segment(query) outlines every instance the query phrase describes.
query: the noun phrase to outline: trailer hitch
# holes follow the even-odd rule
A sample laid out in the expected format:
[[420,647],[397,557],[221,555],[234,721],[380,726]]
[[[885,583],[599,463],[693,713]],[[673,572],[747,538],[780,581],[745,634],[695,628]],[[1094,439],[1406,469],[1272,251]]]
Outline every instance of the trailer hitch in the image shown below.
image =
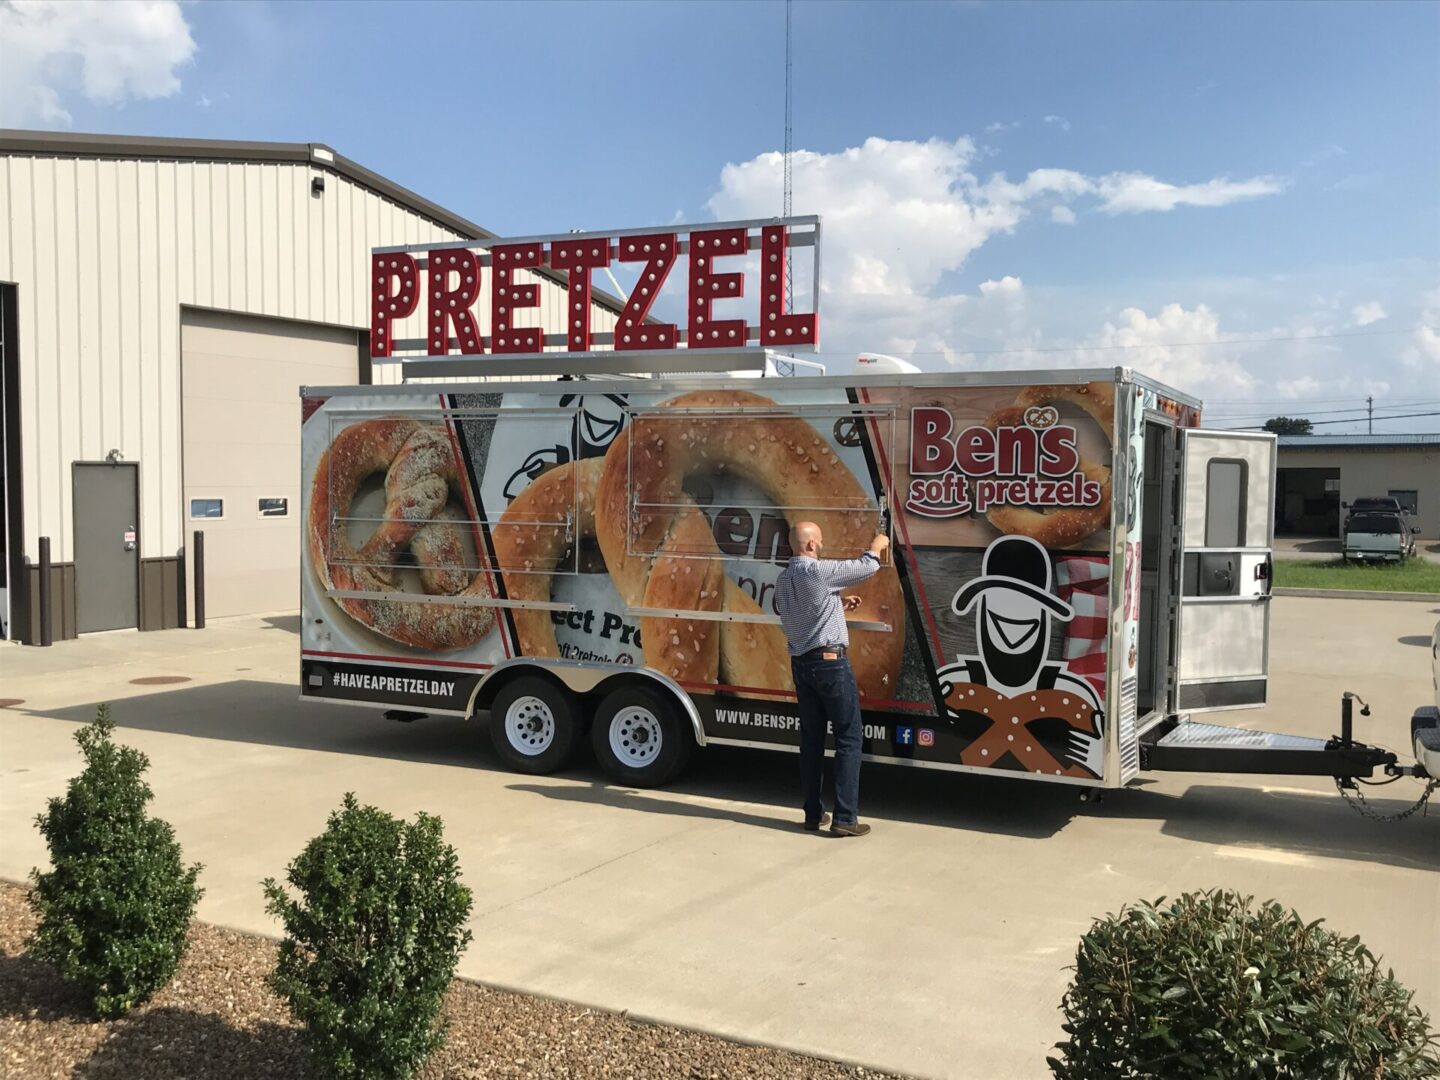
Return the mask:
[[[1394,753],[1384,751],[1384,760],[1378,761],[1387,779],[1380,781],[1370,781],[1354,776],[1335,776],[1337,790],[1346,803],[1363,816],[1381,822],[1398,822],[1426,809],[1428,800],[1440,785],[1440,778],[1430,778],[1425,770],[1418,764],[1411,766],[1400,765]],[[1391,814],[1380,813],[1370,807],[1361,786],[1372,787],[1385,786],[1407,776],[1429,781],[1416,803],[1401,811]],[[1370,707],[1355,692],[1347,691],[1342,695],[1341,712],[1341,735],[1327,742],[1327,748],[1348,750],[1356,746],[1353,737],[1353,704],[1358,701],[1361,707],[1360,716],[1370,716]]]

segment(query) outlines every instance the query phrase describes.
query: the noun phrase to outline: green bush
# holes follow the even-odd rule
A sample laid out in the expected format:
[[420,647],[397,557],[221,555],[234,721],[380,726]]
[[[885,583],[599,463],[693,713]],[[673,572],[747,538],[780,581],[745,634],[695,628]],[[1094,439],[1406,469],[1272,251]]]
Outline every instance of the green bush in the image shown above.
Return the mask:
[[145,814],[153,792],[141,778],[150,763],[142,752],[114,744],[108,706],[100,705],[96,720],[75,735],[86,763],[82,773],[70,781],[65,797],[52,799],[36,822],[49,847],[52,869],[48,874],[33,870],[30,903],[40,922],[29,944],[33,955],[54,965],[63,979],[89,995],[101,1016],[116,1016],[145,1001],[174,975],[185,949],[188,927],[201,891],[196,885],[200,864],[185,868],[170,824]]
[[300,896],[295,901],[271,878],[264,882],[268,911],[282,921],[286,933],[270,983],[307,1029],[313,1062],[319,1074],[350,1080],[389,1080],[410,1076],[443,1040],[444,1027],[436,1022],[457,962],[472,935],[462,928],[472,907],[471,892],[459,882],[455,850],[443,842],[440,819],[421,813],[412,825],[371,806],[361,807],[348,793],[340,810],[330,816],[327,826],[287,868],[287,880]]
[[1162,1078],[1169,1080],[1288,1078],[1295,1080],[1398,1080],[1440,1076],[1440,1060],[1427,1017],[1411,1003],[1412,996],[1355,937],[1344,938],[1270,901],[1255,907],[1252,899],[1225,890],[1183,895],[1168,905],[1140,903],[1095,923],[1079,942],[1073,980],[1062,1001],[1067,1040],[1057,1045],[1062,1057],[1048,1059],[1054,1076],[1063,1080]]

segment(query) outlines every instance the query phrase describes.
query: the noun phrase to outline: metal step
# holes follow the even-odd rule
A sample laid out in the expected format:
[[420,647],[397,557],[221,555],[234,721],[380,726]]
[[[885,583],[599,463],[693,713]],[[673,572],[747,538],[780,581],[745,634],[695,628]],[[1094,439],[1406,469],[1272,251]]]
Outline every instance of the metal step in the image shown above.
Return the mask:
[[1249,749],[1304,750],[1325,751],[1327,740],[1270,732],[1245,730],[1222,725],[1183,720],[1158,741],[1158,745],[1172,747],[1195,747]]

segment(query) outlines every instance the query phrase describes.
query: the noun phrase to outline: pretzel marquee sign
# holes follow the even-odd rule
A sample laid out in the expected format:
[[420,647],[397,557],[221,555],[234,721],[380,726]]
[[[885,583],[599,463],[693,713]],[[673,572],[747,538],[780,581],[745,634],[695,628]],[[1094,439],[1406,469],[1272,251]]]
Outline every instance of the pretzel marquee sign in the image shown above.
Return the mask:
[[[428,355],[541,354],[547,345],[571,353],[589,353],[596,344],[611,345],[616,353],[678,349],[813,349],[818,343],[818,218],[807,217],[642,231],[628,230],[376,249],[371,264],[371,353],[378,358],[421,349]],[[591,330],[593,273],[626,263],[635,280],[612,333]],[[539,325],[540,285],[519,279],[542,268],[565,276],[566,316],[563,333],[548,334]],[[794,313],[787,301],[787,272],[792,246],[813,248],[811,312]],[[686,328],[651,315],[652,309],[682,257],[688,265],[678,288],[688,288]],[[715,314],[714,303],[744,299],[751,282],[758,297],[758,319],[734,318],[735,308]],[[425,338],[397,341],[396,324],[420,312]]]

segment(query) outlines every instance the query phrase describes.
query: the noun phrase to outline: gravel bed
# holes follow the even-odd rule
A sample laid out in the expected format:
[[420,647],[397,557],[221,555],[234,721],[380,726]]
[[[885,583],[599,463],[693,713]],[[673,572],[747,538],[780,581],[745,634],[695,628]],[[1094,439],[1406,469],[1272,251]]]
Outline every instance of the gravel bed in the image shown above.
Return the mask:
[[[25,955],[25,940],[34,926],[24,887],[0,881],[0,1077],[33,1080],[69,1078],[184,1080],[300,1079],[309,1075],[302,1034],[283,1003],[263,983],[276,958],[274,942],[201,924],[192,927],[189,947],[176,978],[149,1002],[119,1020],[101,1020],[43,964]],[[665,1078],[884,1078],[892,1075],[771,1049],[745,1046],[683,1029],[642,1023],[617,1015],[491,989],[457,979],[447,996],[446,1011],[451,1025],[447,1041],[419,1074],[424,1080],[563,1077]]]

